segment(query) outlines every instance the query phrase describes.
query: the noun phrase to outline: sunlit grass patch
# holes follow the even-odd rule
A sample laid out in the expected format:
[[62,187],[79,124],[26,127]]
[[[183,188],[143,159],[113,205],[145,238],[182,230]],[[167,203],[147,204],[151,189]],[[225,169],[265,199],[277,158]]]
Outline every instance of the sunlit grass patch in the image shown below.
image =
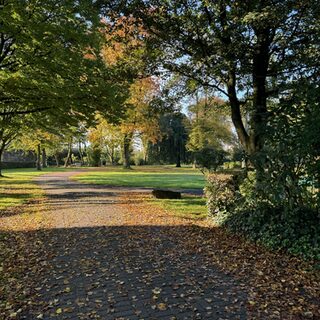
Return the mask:
[[41,171],[38,171],[32,168],[26,169],[13,169],[3,170],[3,177],[0,177],[0,210],[10,207],[20,205],[32,199],[39,198],[44,194],[42,189],[33,181],[34,178],[40,175],[50,172],[64,170],[59,168],[46,168]]
[[151,197],[148,200],[149,204],[153,205],[158,206],[166,211],[170,214],[170,213],[183,218],[196,219],[206,219],[207,215],[206,201],[204,197],[199,196],[187,195],[183,195],[183,199],[158,199]]
[[132,170],[124,170],[120,167],[109,167],[105,168],[100,171],[92,171],[78,174],[72,177],[74,179],[84,183],[114,186],[136,187],[157,188],[188,189],[203,189],[205,182],[203,175],[200,172],[189,167],[177,168],[170,166],[140,166],[136,167],[133,167]]

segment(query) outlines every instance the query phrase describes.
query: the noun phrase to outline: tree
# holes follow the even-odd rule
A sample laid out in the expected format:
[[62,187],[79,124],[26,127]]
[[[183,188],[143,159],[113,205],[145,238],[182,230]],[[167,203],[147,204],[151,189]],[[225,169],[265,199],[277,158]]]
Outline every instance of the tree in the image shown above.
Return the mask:
[[17,136],[20,128],[23,126],[23,122],[21,118],[22,117],[14,117],[14,118],[10,115],[5,115],[1,117],[0,118],[0,178],[2,175],[2,156],[4,151]]
[[81,77],[86,73],[82,71],[77,72],[75,66],[85,67],[84,51],[94,42],[94,35],[88,36],[88,27],[82,15],[86,13],[83,5],[84,1],[75,6],[67,2],[62,6],[57,7],[54,1],[31,1],[26,4],[19,1],[3,1],[1,8],[1,22],[2,26],[0,40],[1,57],[0,62],[1,78],[1,115],[10,114],[25,114],[52,109],[52,99],[56,108],[60,106],[60,101],[63,96],[71,94],[77,84],[81,83]]
[[[142,46],[141,36],[142,38],[144,33],[138,22],[131,17],[122,16],[118,18],[112,23],[107,20],[104,20],[105,27],[102,31],[106,41],[102,50],[102,55],[106,64],[110,64],[119,69],[125,74],[124,83],[130,87],[131,84],[140,77],[143,77],[143,71],[145,68],[142,57],[144,51],[139,48]],[[123,133],[122,142],[122,152],[123,168],[130,168],[130,154],[131,142],[133,135],[131,124],[126,127],[125,125],[129,115],[127,102],[130,97],[130,93],[128,91],[126,98],[122,105],[121,124],[122,122],[121,131]],[[119,118],[115,121],[119,123]]]
[[199,101],[196,104],[189,107],[189,113],[191,116],[191,130],[189,135],[188,148],[192,151],[198,151],[204,148],[208,148],[224,149],[233,144],[235,138],[232,132],[227,110],[227,103],[221,99],[214,97],[208,99],[203,99]]
[[160,111],[157,105],[152,103],[159,93],[158,86],[154,78],[150,77],[137,80],[130,86],[130,95],[127,101],[128,108],[127,111],[126,116],[121,123],[121,130],[123,134],[123,160],[125,169],[130,167],[130,147],[134,133],[138,133],[142,137],[142,141],[146,152],[148,142],[154,142],[160,138],[160,132],[158,122]]
[[207,147],[205,147],[200,150],[195,151],[193,154],[194,154],[194,158],[196,161],[196,168],[197,166],[204,175],[207,170],[209,172],[216,171],[219,166],[223,164],[226,158],[227,152],[222,149],[218,149]]
[[132,142],[134,134],[138,132],[143,137],[144,145],[147,146],[147,141],[155,139],[157,135],[157,121],[154,120],[157,115],[157,107],[153,102],[159,93],[158,85],[155,78],[148,73],[148,57],[145,50],[144,39],[148,36],[139,21],[130,16],[117,17],[113,23],[105,21],[105,25],[104,34],[106,39],[106,43],[102,51],[103,56],[106,63],[117,67],[124,71],[126,75],[125,78],[129,87],[127,98],[122,106],[122,118],[118,121],[122,134],[122,159],[124,168],[130,168],[130,160],[132,148]]
[[11,147],[15,149],[26,151],[33,151],[36,155],[36,166],[37,170],[41,170],[46,159],[43,158],[44,153],[40,151],[45,148],[45,143],[51,139],[52,135],[44,131],[39,129],[31,131],[30,132],[26,126],[22,132],[16,139]]
[[290,214],[298,208],[310,208],[318,214],[317,208],[319,208],[319,194],[318,190],[319,186],[320,150],[320,138],[319,121],[320,117],[319,106],[319,88],[318,84],[312,86],[307,79],[299,82],[299,89],[294,90],[278,103],[274,103],[273,111],[276,115],[273,119],[272,125],[268,126],[268,135],[266,141],[266,152],[261,157],[267,170],[263,173],[263,181],[259,189],[256,191],[262,199],[266,199],[275,206],[282,207]]
[[171,112],[160,116],[159,122],[159,126],[161,134],[161,139],[158,139],[155,143],[151,143],[149,147],[149,157],[152,162],[163,163],[175,163],[176,167],[180,167],[182,162],[188,162],[188,156],[186,147],[188,136],[188,132],[189,122],[187,116],[180,112]]
[[[62,124],[75,124],[78,120],[91,119],[97,109],[115,119],[121,111],[118,107],[123,100],[127,88],[118,80],[116,71],[105,64],[100,54],[101,33],[98,31],[100,26],[98,12],[93,8],[91,0],[73,1],[67,1],[57,5],[56,1],[32,0],[25,2],[3,0],[0,6],[0,118],[2,125],[2,130],[8,132],[14,128],[15,134],[18,135],[19,126],[16,124],[28,118],[41,127],[43,123],[54,127],[57,123]],[[8,146],[7,133],[0,134],[0,142],[2,146]],[[30,128],[38,128],[34,125]]]
[[196,104],[189,107],[189,112],[191,115],[191,125],[187,147],[193,154],[195,163],[193,164],[199,167],[203,170],[206,169],[215,171],[219,165],[223,164],[224,159],[225,161],[226,150],[231,148],[234,143],[235,138],[231,129],[231,124],[227,112],[227,103],[221,99],[215,97],[209,98],[206,97],[198,101]]
[[[156,51],[163,66],[216,91],[228,98],[233,122],[240,141],[255,167],[262,171],[259,154],[264,149],[268,122],[273,115],[268,104],[270,99],[284,96],[290,85],[303,77],[307,77],[317,72],[319,64],[318,45],[319,29],[318,24],[319,8],[316,0],[304,2],[296,0],[255,1],[245,2],[227,0],[211,1],[182,0],[184,1],[131,0],[131,1],[113,1],[114,8],[126,14],[130,13],[142,23],[150,35],[147,40],[152,51]],[[248,129],[244,124],[242,113],[244,109],[250,110],[250,119]],[[99,1],[103,9],[108,7],[107,1]]]
[[50,138],[47,140],[46,141],[45,145],[46,155],[49,157],[53,157],[55,160],[56,166],[59,167],[60,163],[60,154],[62,153],[65,144],[64,137],[61,133],[59,134],[50,134]]
[[106,156],[108,160],[112,165],[116,165],[117,153],[120,148],[122,141],[122,135],[119,127],[106,121],[101,115],[97,115],[96,120],[97,122],[95,126],[89,129],[88,135],[88,139],[91,145],[91,150],[95,155],[95,161],[93,161],[96,165],[100,165],[102,161],[101,156]]

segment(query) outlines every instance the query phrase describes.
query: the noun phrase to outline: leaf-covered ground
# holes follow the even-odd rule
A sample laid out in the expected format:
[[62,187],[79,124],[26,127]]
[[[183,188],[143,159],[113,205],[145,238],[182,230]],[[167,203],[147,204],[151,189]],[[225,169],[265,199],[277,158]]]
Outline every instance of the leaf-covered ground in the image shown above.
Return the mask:
[[0,319],[319,319],[319,278],[312,265],[281,253],[273,253],[247,242],[242,238],[230,235],[206,221],[180,218],[145,200],[145,195],[120,189],[85,185],[68,180],[70,173],[57,173],[48,177],[41,177],[39,182],[47,193],[46,203],[31,204],[24,210],[17,208],[8,216],[0,218],[1,236],[0,258],[1,286]]
[[[246,305],[249,319],[320,319],[320,276],[317,263],[306,262],[294,257],[287,255],[282,252],[273,252],[249,242],[243,238],[231,234],[207,221],[196,222],[194,221],[191,228],[183,238],[184,245],[195,254],[199,252],[206,257],[208,265],[215,265],[222,271],[233,276],[244,284],[248,295]],[[149,216],[153,221],[155,213],[153,206],[145,202],[146,195],[127,194],[130,212]],[[157,213],[161,219],[168,215],[168,210],[165,214],[158,209]],[[176,233],[177,238],[182,236]]]

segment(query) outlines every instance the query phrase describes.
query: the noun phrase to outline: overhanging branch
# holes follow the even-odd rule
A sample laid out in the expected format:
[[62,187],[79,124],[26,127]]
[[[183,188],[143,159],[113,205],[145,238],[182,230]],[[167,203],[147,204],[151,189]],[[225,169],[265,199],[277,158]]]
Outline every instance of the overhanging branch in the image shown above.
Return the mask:
[[43,108],[39,108],[27,110],[19,110],[4,112],[0,112],[0,116],[5,116],[10,115],[14,116],[15,115],[29,114],[39,112],[45,111],[53,108],[51,107],[41,107]]

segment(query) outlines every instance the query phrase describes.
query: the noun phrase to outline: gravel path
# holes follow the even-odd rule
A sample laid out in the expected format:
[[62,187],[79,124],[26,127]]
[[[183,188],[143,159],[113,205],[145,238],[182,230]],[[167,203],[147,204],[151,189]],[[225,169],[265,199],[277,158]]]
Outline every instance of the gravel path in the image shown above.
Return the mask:
[[68,179],[77,172],[65,172],[45,175],[38,178],[38,182],[47,194],[48,210],[46,214],[52,228],[40,231],[40,241],[45,243],[46,251],[42,270],[35,280],[34,288],[37,293],[37,302],[29,313],[22,315],[23,319],[172,319],[246,319],[245,303],[246,299],[245,289],[230,276],[221,272],[208,262],[201,252],[195,252],[187,248],[184,243],[193,227],[191,223],[176,218],[153,216],[152,212],[148,217],[133,215],[124,210],[125,204],[119,195],[128,191],[124,188],[106,188],[102,186],[86,185]]

